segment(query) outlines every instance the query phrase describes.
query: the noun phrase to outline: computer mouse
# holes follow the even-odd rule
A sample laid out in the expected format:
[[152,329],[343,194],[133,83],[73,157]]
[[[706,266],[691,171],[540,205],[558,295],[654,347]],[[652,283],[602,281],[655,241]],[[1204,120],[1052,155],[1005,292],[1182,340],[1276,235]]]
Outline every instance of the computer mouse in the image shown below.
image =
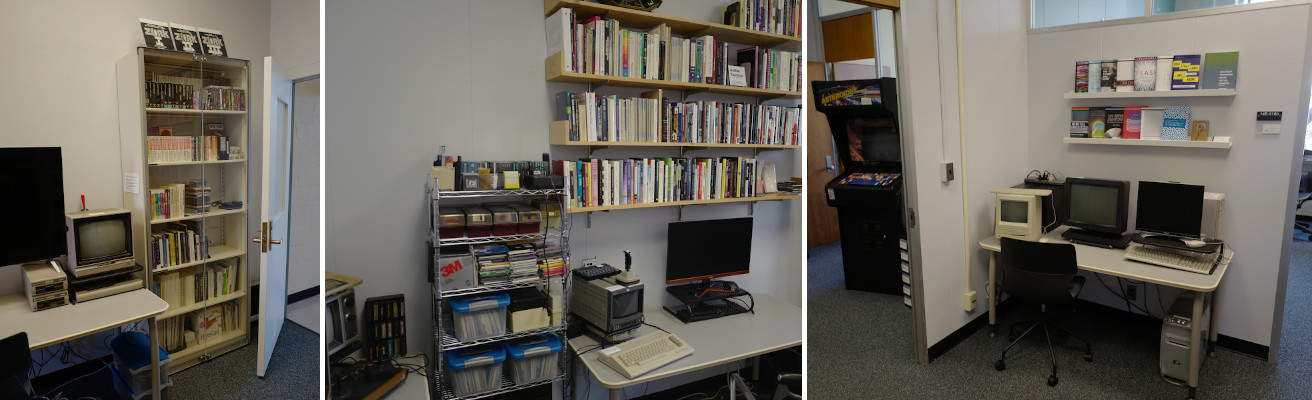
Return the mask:
[[1199,240],[1184,240],[1183,243],[1187,246],[1193,248],[1201,247],[1206,245],[1207,243],[1205,241]]

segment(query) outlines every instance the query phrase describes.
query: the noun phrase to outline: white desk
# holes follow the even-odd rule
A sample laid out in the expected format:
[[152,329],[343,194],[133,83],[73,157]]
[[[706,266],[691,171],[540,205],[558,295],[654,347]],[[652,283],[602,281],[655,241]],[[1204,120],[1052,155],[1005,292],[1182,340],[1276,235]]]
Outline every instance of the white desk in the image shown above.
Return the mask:
[[[678,336],[694,348],[693,354],[633,379],[629,379],[597,360],[599,351],[590,351],[578,357],[603,386],[609,388],[611,400],[620,400],[622,388],[753,357],[779,350],[801,345],[804,327],[802,311],[799,307],[765,294],[755,294],[755,314],[747,313],[685,324],[660,308],[644,310],[646,322],[664,329]],[[577,353],[577,349],[586,349],[598,344],[597,338],[589,334],[569,340],[570,348]],[[651,332],[653,328],[643,326],[639,334]]]
[[[1075,244],[1078,269],[1097,273],[1133,279],[1156,284],[1179,288],[1196,292],[1191,321],[1203,321],[1204,296],[1211,293],[1212,305],[1216,304],[1216,291],[1233,257],[1233,250],[1227,245],[1221,262],[1210,275],[1206,275],[1132,261],[1124,258],[1125,250],[1100,248]],[[996,265],[997,253],[1001,251],[999,238],[990,236],[980,240],[979,246],[990,252],[988,280],[987,286],[990,336],[996,335]],[[1189,398],[1195,398],[1201,360],[1193,357],[1189,366]],[[1209,354],[1213,354],[1217,335],[1216,322],[1217,314],[1213,306],[1209,324],[1212,328],[1208,339]],[[1043,236],[1042,241],[1052,243],[1070,243],[1059,236],[1068,228],[1062,227]],[[1191,343],[1201,343],[1201,324],[1194,322],[1191,326]]]
[[[25,295],[21,293],[0,297],[0,337],[6,337],[26,331],[30,349],[37,349],[86,336],[108,329],[144,319],[148,320],[148,333],[153,350],[159,348],[155,317],[169,309],[167,303],[146,289],[140,289],[77,304],[63,306],[38,312],[32,312]],[[159,399],[159,373],[152,373],[152,398]],[[151,357],[151,371],[159,371],[158,357]]]

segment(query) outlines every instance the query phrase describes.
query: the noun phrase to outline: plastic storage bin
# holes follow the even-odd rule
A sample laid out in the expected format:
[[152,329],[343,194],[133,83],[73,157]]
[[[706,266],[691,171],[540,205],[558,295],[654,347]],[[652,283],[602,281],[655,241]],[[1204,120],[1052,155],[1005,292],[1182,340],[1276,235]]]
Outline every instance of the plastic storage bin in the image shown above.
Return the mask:
[[491,236],[492,232],[493,222],[492,215],[487,209],[480,207],[469,207],[462,210],[465,212],[466,232],[466,236],[471,238]]
[[510,296],[503,292],[484,295],[468,296],[451,299],[450,304],[453,316],[455,335],[460,341],[471,341],[506,334],[506,309],[510,302]]
[[[121,377],[133,393],[140,393],[149,391],[151,384],[149,372],[150,368],[150,361],[148,357],[149,336],[144,333],[132,331],[121,334],[112,339],[110,345],[117,370],[122,373]],[[168,382],[168,364],[171,359],[168,353],[161,348],[157,352],[160,362],[160,382]]]
[[555,377],[557,373],[558,355],[562,347],[559,337],[549,333],[545,333],[537,336],[509,341],[504,344],[507,355],[511,378],[515,384],[525,384]]
[[448,365],[448,376],[450,385],[456,397],[465,397],[500,389],[503,362],[506,356],[505,352],[502,346],[498,344],[466,348],[448,351],[445,357]]
[[465,213],[457,208],[439,208],[439,237],[444,239],[447,238],[459,238],[465,236]]
[[517,233],[518,229],[518,213],[507,206],[491,206],[487,208],[493,215],[493,234],[498,236],[513,235]]
[[[113,382],[115,390],[119,395],[121,399],[128,400],[151,400],[151,388],[148,381],[146,387],[141,390],[134,391],[129,385],[115,365],[111,365],[110,368],[113,375]],[[160,400],[168,400],[168,389],[174,383],[170,380],[162,380],[160,386]]]
[[509,207],[518,213],[518,234],[536,234],[541,232],[542,212],[538,209],[520,204],[516,204]]

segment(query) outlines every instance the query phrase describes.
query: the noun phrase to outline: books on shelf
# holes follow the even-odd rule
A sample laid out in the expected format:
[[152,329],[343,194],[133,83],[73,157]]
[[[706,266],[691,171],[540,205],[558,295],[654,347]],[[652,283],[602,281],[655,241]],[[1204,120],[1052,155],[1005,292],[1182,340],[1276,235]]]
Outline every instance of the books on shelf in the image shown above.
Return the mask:
[[[147,163],[151,164],[225,160],[229,159],[228,150],[229,143],[226,136],[212,134],[201,136],[147,136]],[[219,124],[218,132],[222,132],[222,125]]]
[[579,22],[575,12],[568,8],[562,8],[546,19],[547,48],[553,54],[561,54],[562,71],[568,72],[656,80],[728,85],[728,66],[748,64],[749,87],[789,91],[799,91],[802,85],[802,62],[800,53],[754,47],[731,54],[728,43],[709,35],[682,37],[672,35],[668,25],[660,24],[645,30],[621,26],[619,21],[595,16]]
[[245,89],[231,87],[231,79],[219,77],[205,79],[193,77],[153,74],[145,84],[146,104],[148,108],[245,111],[247,101]]
[[644,92],[642,98],[622,98],[612,95],[602,95],[592,92],[562,92],[556,96],[556,118],[568,121],[570,141],[674,143],[743,144],[800,145],[801,108],[769,105],[707,101],[685,102],[668,102],[660,98],[661,90]]
[[726,25],[789,36],[800,36],[801,28],[801,3],[797,0],[735,0],[724,6],[722,23]]
[[159,269],[209,259],[209,243],[205,236],[204,220],[193,220],[170,223],[161,228],[155,228],[150,238],[149,249],[151,269]]
[[762,193],[759,183],[760,166],[756,159],[739,157],[699,158],[677,158],[586,159],[575,161],[553,160],[553,174],[564,176],[566,183],[566,204],[568,208],[655,203],[688,200],[704,200],[753,197]]
[[1169,56],[1125,58],[1117,60],[1076,61],[1074,93],[1099,92],[1156,91],[1211,89],[1235,89],[1237,74],[1238,52],[1216,52],[1203,55],[1194,54]]
[[151,214],[151,221],[155,220],[177,218],[184,216],[183,198],[184,194],[184,184],[176,183],[152,188],[149,192],[149,206]]

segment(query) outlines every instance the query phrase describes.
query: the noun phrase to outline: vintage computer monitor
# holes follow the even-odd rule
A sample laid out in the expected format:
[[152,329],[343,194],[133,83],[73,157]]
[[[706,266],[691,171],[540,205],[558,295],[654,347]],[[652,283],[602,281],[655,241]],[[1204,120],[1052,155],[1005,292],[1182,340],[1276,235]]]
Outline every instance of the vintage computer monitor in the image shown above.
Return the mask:
[[67,213],[65,219],[68,258],[64,266],[69,275],[80,278],[134,267],[131,212],[125,209],[111,208]]
[[994,218],[995,222],[995,238],[1009,237],[1021,240],[1036,241],[1040,238],[1043,232],[1043,221],[1041,208],[1044,203],[1043,198],[1051,195],[1051,190],[1038,189],[998,188],[991,191],[996,194]]
[[1168,182],[1140,181],[1138,185],[1136,220],[1135,230],[1155,234],[1190,239],[1197,239],[1201,236],[1204,205],[1205,186]]
[[750,267],[752,232],[752,218],[742,218],[679,222],[670,223],[668,229],[666,283],[671,285],[698,281],[709,281],[715,278],[749,273]]
[[[1064,225],[1073,227],[1062,235],[1069,240],[1080,241],[1076,235],[1083,235],[1087,238],[1097,239],[1103,241],[1122,241],[1128,228],[1128,202],[1129,182],[1123,181],[1085,178],[1067,178],[1065,182],[1065,192],[1064,207],[1067,217]],[[1103,242],[1093,242],[1088,244],[1103,245]],[[1125,247],[1123,243],[1116,247]]]
[[39,148],[0,148],[0,187],[7,193],[0,196],[0,228],[0,266],[21,265],[24,282],[24,290],[32,311],[39,311],[68,304],[68,281],[57,260],[65,252],[65,239],[62,220],[64,207],[61,149],[56,147]]
[[605,337],[615,333],[628,331],[640,326],[644,320],[643,315],[643,303],[644,285],[640,282],[628,284],[619,284],[613,277],[580,281],[571,284],[571,312],[580,317],[595,331],[601,336]]

